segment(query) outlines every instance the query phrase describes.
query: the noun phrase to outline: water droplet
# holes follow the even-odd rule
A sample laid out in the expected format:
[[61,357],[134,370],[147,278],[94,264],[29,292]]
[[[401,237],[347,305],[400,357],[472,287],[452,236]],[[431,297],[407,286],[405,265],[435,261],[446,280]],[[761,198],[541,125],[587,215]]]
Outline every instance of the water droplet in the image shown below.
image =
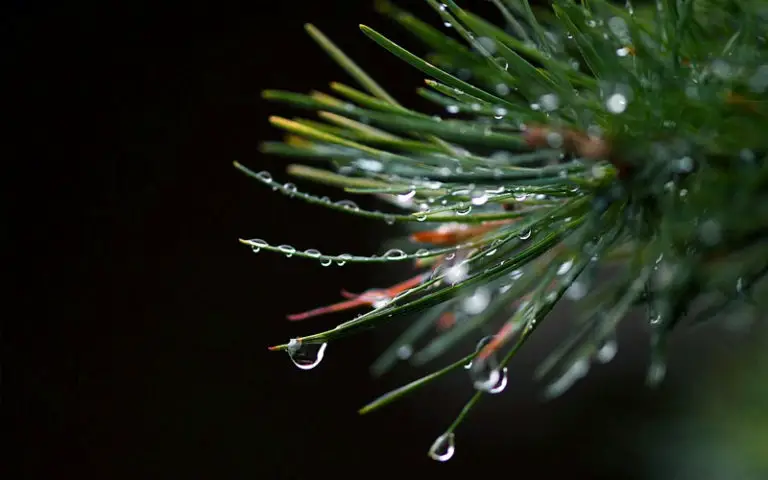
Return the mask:
[[514,281],[518,280],[522,277],[524,272],[519,269],[517,269],[510,272],[509,277]]
[[292,183],[285,183],[282,188],[284,192],[285,192],[290,196],[291,196],[297,192],[297,186]]
[[320,264],[325,267],[330,266],[332,263],[332,259],[329,257],[322,257],[320,260]]
[[389,225],[393,225],[396,221],[396,219],[394,215],[385,215],[384,219],[385,223]]
[[571,258],[561,264],[558,269],[557,272],[558,275],[565,275],[572,267],[574,262],[572,258]]
[[479,206],[483,205],[488,202],[489,197],[487,193],[484,189],[476,189],[470,192],[470,196],[472,205]]
[[376,160],[360,158],[355,163],[360,169],[365,170],[371,172],[379,172],[383,171],[383,164]]
[[444,21],[444,26],[447,28],[451,28],[453,26],[451,22],[446,21],[445,23]]
[[437,438],[430,448],[428,454],[433,459],[437,461],[443,462],[447,461],[453,457],[455,452],[455,436],[451,431],[450,433],[446,433]]
[[505,84],[501,83],[495,86],[496,93],[501,96],[505,96],[512,92],[509,86]]
[[556,110],[559,106],[559,98],[556,94],[548,93],[540,97],[539,102],[542,108],[546,111],[552,111]]
[[488,53],[493,55],[496,51],[497,47],[496,42],[494,39],[487,37],[478,37],[476,40],[480,47],[484,49]]
[[[489,393],[493,390],[498,388],[502,383],[506,384],[506,380],[503,379],[503,375],[498,363],[493,356],[483,359],[476,358],[472,363],[470,370],[470,376],[476,389]],[[503,390],[504,386],[499,391]]]
[[460,216],[468,215],[472,210],[472,206],[470,205],[466,205],[460,204],[455,208],[455,213]]
[[522,240],[526,240],[530,238],[531,238],[532,232],[533,231],[529,228],[523,231],[519,234],[519,238]]
[[263,181],[267,183],[271,183],[272,181],[272,177],[270,173],[266,171],[262,171],[257,173],[257,177],[258,177]]
[[499,66],[505,70],[507,70],[509,65],[507,60],[505,58],[499,57],[495,59],[497,60],[496,61]]
[[425,257],[429,255],[430,251],[424,248],[420,248],[422,249],[419,249],[413,254],[417,257]]
[[490,302],[491,298],[490,292],[486,288],[480,287],[471,295],[463,300],[462,305],[465,312],[471,315],[475,315],[483,312]]
[[299,368],[303,370],[310,370],[318,366],[323,359],[327,347],[327,343],[304,343],[297,339],[290,339],[287,349],[288,354],[294,364]]
[[496,107],[498,108],[494,108],[494,118],[498,120],[500,120],[504,118],[504,116],[506,116],[508,112],[508,110],[502,107]]
[[304,253],[311,258],[319,258],[322,254],[318,250],[314,249],[309,249],[304,252]]
[[619,93],[614,93],[607,99],[606,103],[606,107],[608,111],[615,114],[619,114],[625,111],[628,103],[627,98],[623,94]]
[[505,366],[501,372],[499,380],[497,384],[488,391],[488,393],[493,394],[497,394],[502,392],[506,388],[508,381],[508,370]]
[[398,348],[396,353],[397,357],[401,360],[406,360],[412,356],[413,352],[413,347],[410,345],[405,344],[407,345],[402,345]]
[[573,301],[579,300],[585,296],[587,292],[587,286],[585,282],[580,281],[576,281],[571,284],[566,291],[565,294],[567,298]]
[[546,140],[548,145],[552,148],[557,149],[562,147],[564,142],[563,135],[558,132],[552,131],[546,135]]
[[545,393],[546,397],[551,399],[561,395],[580,379],[587,375],[589,368],[589,360],[585,358],[582,358],[577,360],[556,380],[547,387]]
[[631,50],[627,47],[623,47],[616,50],[616,52],[617,56],[624,57],[625,57],[629,54]]
[[402,194],[398,194],[397,196],[399,201],[401,202],[405,202],[410,200],[414,198],[416,191],[414,190],[409,190],[411,191]]
[[446,270],[444,277],[450,284],[454,284],[458,283],[462,281],[468,277],[469,268],[466,263],[462,262],[451,266]]
[[277,247],[279,251],[285,254],[285,256],[289,258],[293,256],[293,255],[296,251],[295,247],[294,247],[290,245],[281,245]]
[[392,299],[385,292],[381,291],[375,291],[370,293],[371,299],[371,304],[374,309],[379,309],[384,307],[391,303]]
[[608,20],[608,26],[610,30],[620,41],[625,42],[629,41],[629,30],[626,21],[620,17],[616,16],[612,17]]
[[[475,353],[479,353],[486,345],[492,341],[494,337],[493,335],[489,335],[479,340],[475,348]],[[471,361],[464,365],[464,368],[467,369],[467,370],[471,368],[473,362]]]
[[269,246],[269,244],[265,241],[261,239],[253,239],[249,240],[249,242],[250,246],[251,245],[253,253],[258,253],[261,249],[261,248]]
[[699,236],[704,244],[711,246],[717,245],[722,239],[722,229],[719,222],[711,219],[708,219],[699,226]]
[[595,354],[595,359],[599,362],[604,364],[610,362],[615,356],[617,352],[618,348],[618,344],[615,338],[609,337],[603,341],[602,345],[600,345]]
[[385,252],[383,256],[385,259],[394,260],[400,260],[406,258],[407,254],[402,250],[400,249],[391,249],[386,252]]
[[342,200],[335,202],[335,205],[352,210],[359,210],[359,208],[356,203],[350,200]]
[[343,254],[339,255],[336,260],[336,261],[337,266],[344,266],[351,257],[353,256],[347,253]]
[[667,369],[666,364],[663,360],[659,359],[652,360],[648,370],[646,380],[648,385],[652,387],[657,387],[665,378]]
[[733,74],[733,70],[732,66],[723,60],[717,59],[710,64],[710,69],[715,76],[723,80],[727,80],[731,78]]
[[763,93],[768,89],[768,65],[761,65],[751,77],[748,81],[748,84],[751,91],[758,94]]

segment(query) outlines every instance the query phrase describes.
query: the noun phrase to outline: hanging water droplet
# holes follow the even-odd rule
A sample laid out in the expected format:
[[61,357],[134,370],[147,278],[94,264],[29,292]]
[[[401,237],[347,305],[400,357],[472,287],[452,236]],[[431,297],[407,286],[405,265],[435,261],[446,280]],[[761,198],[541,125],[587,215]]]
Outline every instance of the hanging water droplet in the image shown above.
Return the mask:
[[320,264],[325,267],[330,266],[332,263],[332,259],[329,257],[322,257],[320,260]]
[[269,246],[269,244],[265,241],[261,239],[253,239],[249,240],[249,242],[250,246],[251,245],[253,253],[258,253],[261,249],[261,248]]
[[488,393],[493,394],[497,394],[502,392],[506,388],[508,381],[508,370],[505,366],[501,372],[499,380],[495,386],[488,391]]
[[427,216],[425,213],[421,212],[418,213],[414,215],[417,221],[422,222],[426,220]]
[[391,249],[384,253],[383,258],[391,260],[399,260],[405,258],[406,258],[407,255],[403,250],[399,249]]
[[285,256],[289,258],[293,256],[293,255],[296,251],[295,247],[294,247],[290,245],[281,245],[277,247],[279,251],[285,254]]
[[522,240],[526,240],[530,238],[532,234],[532,230],[529,228],[523,231],[519,234],[519,238]]
[[394,215],[385,215],[384,219],[385,223],[389,225],[393,225],[396,221],[396,219]]
[[[475,349],[475,353],[479,353],[484,347],[492,341],[494,337],[493,335],[489,335],[480,339],[476,345]],[[464,365],[465,369],[469,370],[474,362],[470,361]]]
[[471,203],[474,205],[479,206],[486,204],[489,198],[487,192],[483,189],[476,189],[470,192]]
[[595,354],[595,359],[599,362],[604,364],[610,362],[615,356],[617,352],[618,348],[618,343],[615,338],[611,336],[603,341],[597,350]]
[[311,258],[319,258],[322,254],[318,250],[314,249],[309,249],[304,252],[304,253]]
[[451,266],[447,269],[444,277],[450,284],[454,284],[458,283],[462,281],[468,277],[469,268],[466,263],[462,262]]
[[447,461],[453,457],[455,452],[455,438],[454,433],[450,432],[444,434],[437,438],[430,448],[428,453],[429,457],[437,461],[443,462]]
[[401,202],[405,202],[410,200],[414,198],[416,192],[415,190],[411,190],[407,192],[402,194],[398,194],[397,196],[399,201]]
[[585,358],[582,358],[577,360],[555,381],[546,388],[545,395],[547,398],[551,399],[561,395],[580,379],[587,375],[589,368],[589,360]]
[[463,300],[462,305],[465,312],[471,315],[479,314],[487,307],[490,302],[491,297],[490,293],[486,288],[480,287],[471,295]]
[[648,370],[646,379],[647,383],[650,387],[657,387],[665,378],[667,369],[666,364],[662,359],[658,358],[652,360]]
[[587,287],[585,282],[579,281],[574,281],[568,288],[565,293],[565,295],[569,300],[575,301],[579,300],[585,296],[587,292]]
[[336,261],[337,266],[344,266],[351,257],[353,256],[347,253],[343,254],[339,255],[336,260]]
[[572,267],[574,262],[572,257],[566,261],[561,264],[558,269],[557,272],[558,275],[564,275],[569,272]]
[[297,339],[291,339],[288,344],[287,349],[288,354],[294,364],[299,368],[303,370],[310,370],[316,367],[323,360],[325,351],[327,347],[327,343],[304,343]]
[[476,389],[489,393],[493,390],[499,387],[502,382],[502,373],[495,358],[493,356],[482,359],[476,358],[472,363],[470,370],[470,376]]
[[501,107],[498,107],[494,108],[494,118],[498,120],[500,120],[504,118],[507,114],[508,113],[507,109]]

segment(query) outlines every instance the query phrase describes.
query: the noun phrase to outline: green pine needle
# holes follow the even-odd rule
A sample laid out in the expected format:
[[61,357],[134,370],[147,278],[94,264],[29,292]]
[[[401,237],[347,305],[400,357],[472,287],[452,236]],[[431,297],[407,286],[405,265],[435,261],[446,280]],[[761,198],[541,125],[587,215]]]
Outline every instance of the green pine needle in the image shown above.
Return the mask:
[[[558,396],[588,371],[590,364],[610,361],[616,351],[616,328],[636,308],[644,309],[651,330],[648,384],[655,385],[664,378],[668,334],[679,327],[719,319],[746,306],[760,309],[768,301],[752,292],[765,288],[768,256],[768,8],[761,0],[661,0],[652,8],[615,5],[605,0],[554,2],[551,11],[534,12],[527,0],[492,0],[500,18],[482,19],[453,1],[426,0],[446,27],[445,33],[385,0],[375,6],[428,48],[422,57],[362,24],[363,35],[430,78],[416,91],[444,114],[419,113],[398,102],[314,26],[306,25],[307,32],[362,89],[332,82],[331,94],[265,91],[262,97],[317,114],[317,119],[270,117],[271,124],[287,132],[285,142],[266,142],[261,149],[267,153],[311,161],[313,165],[290,164],[288,172],[297,177],[340,188],[353,195],[373,195],[391,204],[386,211],[362,209],[349,199],[335,201],[305,193],[235,162],[240,171],[284,195],[343,213],[407,227],[411,249],[394,248],[379,254],[329,254],[253,239],[240,241],[255,251],[269,251],[328,264],[412,262],[420,274],[400,284],[366,291],[330,306],[288,317],[294,320],[365,306],[371,310],[328,330],[297,338],[270,349],[287,351],[297,367],[311,370],[322,360],[327,343],[393,321],[405,325],[402,335],[371,367],[375,375],[385,374],[403,359],[416,366],[438,361],[460,348],[468,338],[478,343],[475,351],[364,406],[359,413],[370,412],[472,363],[467,372],[477,391],[429,451],[431,457],[444,462],[454,453],[454,432],[483,395],[500,393],[506,385],[506,365],[557,304],[575,301],[576,314],[569,337],[538,367],[535,377],[548,382],[546,395]],[[610,271],[612,281],[594,284],[593,279]]]

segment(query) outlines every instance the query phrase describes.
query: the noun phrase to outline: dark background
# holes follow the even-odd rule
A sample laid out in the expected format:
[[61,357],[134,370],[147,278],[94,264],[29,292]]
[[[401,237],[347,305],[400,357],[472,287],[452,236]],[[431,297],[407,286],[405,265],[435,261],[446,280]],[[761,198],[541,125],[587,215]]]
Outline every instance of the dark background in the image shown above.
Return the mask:
[[[427,459],[426,451],[471,394],[465,378],[448,379],[369,417],[357,417],[356,409],[417,374],[405,367],[386,379],[371,380],[368,367],[387,340],[371,333],[329,346],[325,362],[310,373],[294,369],[285,355],[267,352],[266,346],[318,329],[325,329],[346,316],[313,320],[314,324],[288,324],[283,315],[336,301],[339,289],[362,290],[406,276],[407,268],[322,268],[310,262],[267,254],[254,255],[236,239],[257,237],[330,252],[374,253],[391,228],[332,213],[272,193],[235,171],[234,159],[285,181],[284,160],[260,155],[258,143],[281,138],[267,123],[269,113],[292,114],[291,110],[263,102],[258,95],[264,87],[304,91],[348,78],[304,35],[303,22],[313,21],[398,97],[420,106],[412,93],[421,77],[366,39],[356,27],[364,22],[404,40],[397,26],[376,15],[368,1],[312,1],[190,4],[105,3],[98,5],[15,2],[3,17],[5,71],[10,143],[19,147],[6,163],[24,175],[11,183],[6,204],[15,214],[9,225],[13,303],[21,306],[6,318],[4,407],[15,442],[10,464],[21,464],[24,478],[315,478],[324,476],[384,478],[391,475],[536,475],[541,479],[560,474],[573,478],[641,478],[645,472],[647,426],[657,417],[675,411],[674,379],[689,378],[682,361],[659,392],[643,387],[646,340],[628,342],[625,331],[619,357],[560,399],[544,404],[530,374],[558,327],[541,336],[512,366],[512,382],[505,394],[484,401],[457,433],[457,456],[445,466]],[[402,3],[436,21],[420,1]],[[325,188],[298,184],[321,195],[339,195]],[[633,338],[644,334],[639,326],[627,334]]]

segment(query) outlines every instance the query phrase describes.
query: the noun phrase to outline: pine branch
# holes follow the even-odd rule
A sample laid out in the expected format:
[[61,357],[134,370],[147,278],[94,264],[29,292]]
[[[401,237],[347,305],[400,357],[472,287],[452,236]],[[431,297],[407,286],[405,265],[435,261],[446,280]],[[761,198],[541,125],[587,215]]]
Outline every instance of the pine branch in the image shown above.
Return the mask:
[[[438,116],[417,112],[398,102],[315,27],[307,24],[307,32],[363,89],[331,83],[332,94],[266,91],[263,98],[317,113],[319,119],[271,117],[271,124],[288,132],[285,143],[264,143],[265,152],[313,161],[314,166],[290,165],[290,174],[390,201],[393,211],[366,211],[347,199],[333,202],[275,182],[267,172],[257,173],[236,162],[236,167],[262,184],[290,197],[348,214],[416,227],[409,237],[413,250],[391,249],[379,255],[326,254],[254,239],[240,241],[255,252],[270,251],[331,265],[410,261],[421,273],[397,285],[345,296],[345,301],[288,317],[293,321],[364,306],[372,310],[332,329],[289,340],[270,349],[286,351],[297,366],[308,370],[318,365],[329,342],[418,313],[417,318],[371,368],[377,376],[386,373],[400,358],[417,365],[444,358],[465,338],[481,337],[475,351],[370,403],[359,411],[366,414],[466,366],[477,392],[428,452],[435,459],[445,461],[454,454],[454,431],[483,395],[501,393],[506,385],[506,365],[564,296],[582,311],[570,337],[543,362],[535,376],[548,379],[547,396],[559,395],[588,371],[592,362],[608,362],[616,353],[615,329],[631,310],[645,307],[652,332],[648,382],[653,386],[664,378],[667,337],[674,328],[709,321],[748,303],[761,306],[767,301],[751,292],[764,285],[768,264],[768,104],[768,8],[760,0],[661,0],[655,9],[616,6],[604,0],[554,2],[551,14],[535,13],[526,0],[492,1],[500,13],[497,26],[452,2],[428,1],[453,38],[386,1],[377,1],[377,10],[395,20],[431,51],[423,58],[365,25],[361,32],[384,50],[431,78],[417,92],[446,112]],[[610,269],[614,276],[610,283],[593,284],[592,279]]]

